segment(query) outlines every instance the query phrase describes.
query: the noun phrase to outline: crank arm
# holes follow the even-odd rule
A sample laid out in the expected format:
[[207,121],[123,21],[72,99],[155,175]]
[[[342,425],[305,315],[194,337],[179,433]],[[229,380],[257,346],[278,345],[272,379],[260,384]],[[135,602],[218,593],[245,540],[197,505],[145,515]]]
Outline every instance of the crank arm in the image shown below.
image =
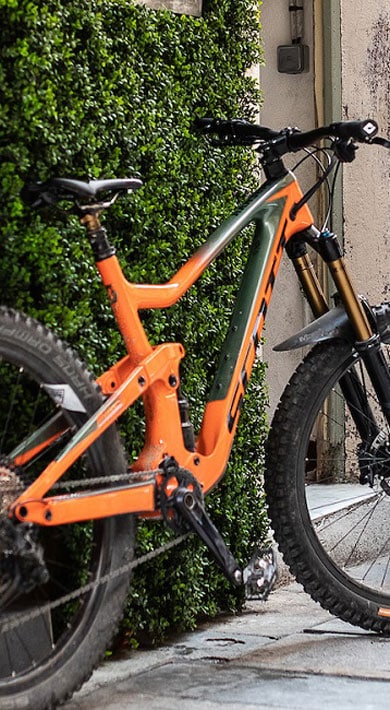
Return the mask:
[[194,531],[198,534],[212,554],[215,559],[222,569],[225,575],[233,584],[238,585],[242,584],[243,579],[242,572],[237,562],[227,547],[220,534],[203,507],[197,500],[192,491],[187,488],[179,487],[174,495],[173,505]]

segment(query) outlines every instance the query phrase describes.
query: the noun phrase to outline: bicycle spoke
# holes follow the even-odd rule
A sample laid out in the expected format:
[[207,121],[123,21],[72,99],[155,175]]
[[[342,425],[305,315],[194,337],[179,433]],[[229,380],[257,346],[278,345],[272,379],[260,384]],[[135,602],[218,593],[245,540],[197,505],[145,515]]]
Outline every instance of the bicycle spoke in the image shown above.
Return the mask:
[[[379,473],[385,472],[390,458],[388,450],[384,447],[370,456],[370,441],[366,444],[368,455],[361,447],[361,441],[339,386],[333,387],[330,397],[326,399],[310,436],[315,453],[306,457],[306,469],[320,475],[313,494],[312,483],[307,483],[306,490],[308,510],[321,545],[327,553],[347,575],[359,582],[375,589],[386,589],[390,595],[390,588],[387,571],[390,564],[388,557],[390,537],[387,533],[387,505],[390,513],[390,498],[380,487]],[[389,433],[388,423],[382,414],[362,363],[354,364],[354,377],[359,377],[361,389],[361,419],[367,421],[369,432],[374,415],[377,431]],[[362,476],[372,475],[372,471],[377,472],[374,490],[360,484]],[[329,506],[311,503],[315,494],[321,497],[328,490]]]

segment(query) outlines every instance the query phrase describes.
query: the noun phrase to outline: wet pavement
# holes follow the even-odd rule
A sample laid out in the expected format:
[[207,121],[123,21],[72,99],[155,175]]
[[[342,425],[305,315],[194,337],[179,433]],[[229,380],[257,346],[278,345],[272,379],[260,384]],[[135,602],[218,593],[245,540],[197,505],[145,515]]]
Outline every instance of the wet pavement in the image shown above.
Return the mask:
[[[333,617],[310,598],[282,567],[281,582],[271,594],[267,602],[251,601],[240,615],[222,617],[202,625],[195,631],[178,636],[157,649],[132,651],[104,663],[97,669],[88,683],[64,706],[65,710],[124,710],[131,707],[140,710],[212,710],[219,708],[250,710],[257,708],[271,708],[281,710],[372,710],[388,710],[390,706],[390,639],[352,626]],[[313,507],[317,508],[320,517],[341,509],[330,486],[312,485],[310,492]],[[361,486],[348,486],[344,505],[348,506],[352,500],[363,499]],[[340,494],[340,485],[334,492]]]
[[94,674],[89,682],[63,707],[67,710],[124,710],[128,708],[170,710],[211,710],[215,708],[263,708],[323,710],[329,708],[340,710],[354,708],[386,710],[390,707],[390,640],[342,622],[323,610],[306,595],[298,584],[292,583],[273,592],[267,602],[249,602],[242,614],[221,619],[201,626],[194,632],[181,635],[168,644],[154,650],[129,651],[127,657],[105,662]]

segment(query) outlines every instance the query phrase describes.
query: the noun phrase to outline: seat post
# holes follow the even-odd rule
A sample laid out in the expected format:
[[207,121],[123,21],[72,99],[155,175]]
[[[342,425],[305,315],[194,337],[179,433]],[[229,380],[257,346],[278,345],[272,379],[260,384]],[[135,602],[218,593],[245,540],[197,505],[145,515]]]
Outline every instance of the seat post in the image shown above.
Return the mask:
[[91,211],[85,214],[80,218],[80,222],[86,229],[89,240],[91,244],[95,260],[95,262],[99,262],[113,256],[116,252],[115,247],[109,242],[106,230],[100,223],[99,212]]

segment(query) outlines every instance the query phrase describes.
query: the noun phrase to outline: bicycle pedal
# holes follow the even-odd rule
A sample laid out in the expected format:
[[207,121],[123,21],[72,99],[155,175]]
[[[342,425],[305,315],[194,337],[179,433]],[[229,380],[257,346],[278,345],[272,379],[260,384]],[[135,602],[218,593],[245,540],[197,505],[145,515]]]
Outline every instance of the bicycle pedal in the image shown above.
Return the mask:
[[243,579],[245,587],[245,595],[247,600],[259,600],[266,601],[276,582],[277,578],[277,566],[276,557],[273,549],[271,547],[259,549],[256,551],[243,571]]

